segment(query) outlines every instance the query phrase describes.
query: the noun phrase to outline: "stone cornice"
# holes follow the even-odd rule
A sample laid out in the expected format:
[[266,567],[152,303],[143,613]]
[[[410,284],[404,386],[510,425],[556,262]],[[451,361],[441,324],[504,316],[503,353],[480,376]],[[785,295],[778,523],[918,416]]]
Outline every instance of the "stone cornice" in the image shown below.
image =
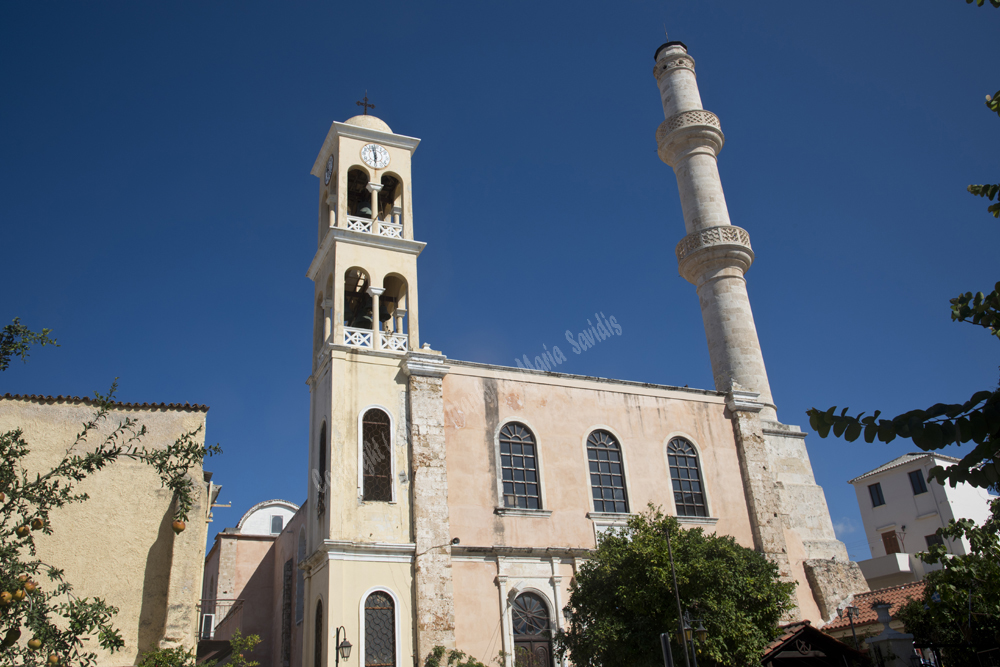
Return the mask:
[[330,227],[306,273],[307,277],[315,281],[319,269],[337,241],[353,244],[395,251],[419,256],[425,247],[426,243],[408,239],[397,239],[335,227]]
[[726,398],[726,405],[730,412],[750,412],[759,413],[766,405],[758,400],[760,393],[735,388],[730,391]]
[[445,362],[446,356],[439,354],[430,354],[414,351],[409,351],[403,361],[402,366],[403,371],[409,376],[419,376],[443,378],[449,372],[450,368]]

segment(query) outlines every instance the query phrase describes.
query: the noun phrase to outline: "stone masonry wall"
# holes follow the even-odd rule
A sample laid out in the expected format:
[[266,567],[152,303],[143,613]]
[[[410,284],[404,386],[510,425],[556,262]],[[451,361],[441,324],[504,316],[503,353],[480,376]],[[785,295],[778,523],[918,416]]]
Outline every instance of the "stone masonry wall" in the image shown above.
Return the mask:
[[416,623],[417,662],[421,663],[434,646],[455,647],[454,599],[451,566],[447,476],[445,453],[443,382],[441,377],[423,376],[411,372],[409,387],[412,449],[414,534],[416,549],[414,571]]

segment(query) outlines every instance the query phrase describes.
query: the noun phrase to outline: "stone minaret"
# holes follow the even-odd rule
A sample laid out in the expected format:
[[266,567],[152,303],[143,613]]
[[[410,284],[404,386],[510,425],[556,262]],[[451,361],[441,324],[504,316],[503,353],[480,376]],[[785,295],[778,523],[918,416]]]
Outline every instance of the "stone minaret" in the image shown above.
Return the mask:
[[695,286],[699,296],[716,389],[728,394],[727,406],[732,420],[756,548],[778,565],[783,577],[809,586],[798,586],[799,613],[821,623],[835,616],[837,607],[848,595],[868,589],[857,565],[848,560],[845,546],[835,536],[822,489],[815,481],[801,429],[778,422],[744,278],[754,258],[747,231],[731,223],[716,161],[725,139],[717,115],[703,109],[693,62],[684,43],[673,40],[656,49],[654,70],[666,119],[656,132],[659,157],[673,168],[678,185],[687,235],[675,247],[681,275]]
[[728,392],[736,384],[744,389],[758,393],[764,406],[761,418],[775,420],[776,416],[744,277],[754,258],[747,231],[731,224],[717,165],[717,156],[725,142],[719,120],[713,113],[703,110],[694,69],[694,62],[681,42],[668,42],[657,51],[655,71],[666,119],[657,132],[658,152],[662,160],[673,168],[677,179],[687,235],[675,247],[681,275],[695,286],[699,296],[717,391]]

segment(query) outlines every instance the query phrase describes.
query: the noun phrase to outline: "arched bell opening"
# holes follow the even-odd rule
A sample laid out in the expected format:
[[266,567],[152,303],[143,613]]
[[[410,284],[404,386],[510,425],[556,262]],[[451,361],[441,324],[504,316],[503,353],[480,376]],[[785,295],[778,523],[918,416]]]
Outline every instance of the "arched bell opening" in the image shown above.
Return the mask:
[[355,329],[372,330],[373,320],[372,316],[373,300],[369,290],[371,282],[367,273],[358,267],[346,270],[344,286],[344,326]]
[[369,220],[373,218],[371,207],[372,203],[372,196],[367,187],[370,180],[368,174],[364,171],[356,167],[348,170],[347,183],[347,198],[348,214],[357,217]]
[[404,335],[408,333],[407,304],[407,284],[404,278],[395,274],[389,274],[383,281],[384,290],[380,298],[379,311],[379,318],[383,325],[382,330],[393,334]]
[[323,306],[324,298],[323,293],[319,293],[316,300],[314,314],[314,339],[313,344],[314,356],[318,351],[326,339],[325,330],[325,315]]
[[392,174],[384,174],[381,178],[382,188],[378,195],[379,220],[396,224],[401,224],[402,199],[402,184],[400,178]]

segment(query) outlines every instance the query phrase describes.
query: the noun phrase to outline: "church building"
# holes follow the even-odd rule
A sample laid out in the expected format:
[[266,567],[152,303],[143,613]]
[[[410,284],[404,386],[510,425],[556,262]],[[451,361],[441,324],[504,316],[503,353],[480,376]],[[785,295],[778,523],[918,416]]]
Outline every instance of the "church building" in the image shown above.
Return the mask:
[[[308,499],[280,538],[294,546],[284,549],[302,584],[283,587],[302,614],[285,614],[281,636],[296,638],[295,665],[335,665],[339,643],[353,645],[345,664],[378,667],[420,665],[435,646],[458,648],[484,662],[524,647],[543,664],[553,665],[551,634],[566,623],[563,610],[574,573],[595,547],[600,534],[653,503],[688,526],[729,535],[777,563],[784,578],[796,581],[797,617],[818,626],[834,618],[843,599],[868,587],[834,531],[822,489],[815,482],[801,429],[778,421],[743,276],[754,260],[748,231],[731,224],[716,164],[724,139],[718,117],[702,108],[693,61],[684,43],[673,41],[656,49],[654,71],[666,119],[656,132],[660,158],[674,169],[686,226],[675,249],[681,275],[693,284],[701,305],[715,382],[711,390],[570,375],[552,370],[504,367],[453,359],[421,342],[417,261],[424,247],[413,211],[412,158],[421,140],[393,132],[386,123],[367,113],[331,125],[311,172],[319,179],[318,249],[306,273],[315,285]],[[599,313],[590,335],[600,339],[621,334],[621,326]],[[290,665],[292,649],[274,653],[262,665]],[[274,610],[291,608],[276,592]]]

